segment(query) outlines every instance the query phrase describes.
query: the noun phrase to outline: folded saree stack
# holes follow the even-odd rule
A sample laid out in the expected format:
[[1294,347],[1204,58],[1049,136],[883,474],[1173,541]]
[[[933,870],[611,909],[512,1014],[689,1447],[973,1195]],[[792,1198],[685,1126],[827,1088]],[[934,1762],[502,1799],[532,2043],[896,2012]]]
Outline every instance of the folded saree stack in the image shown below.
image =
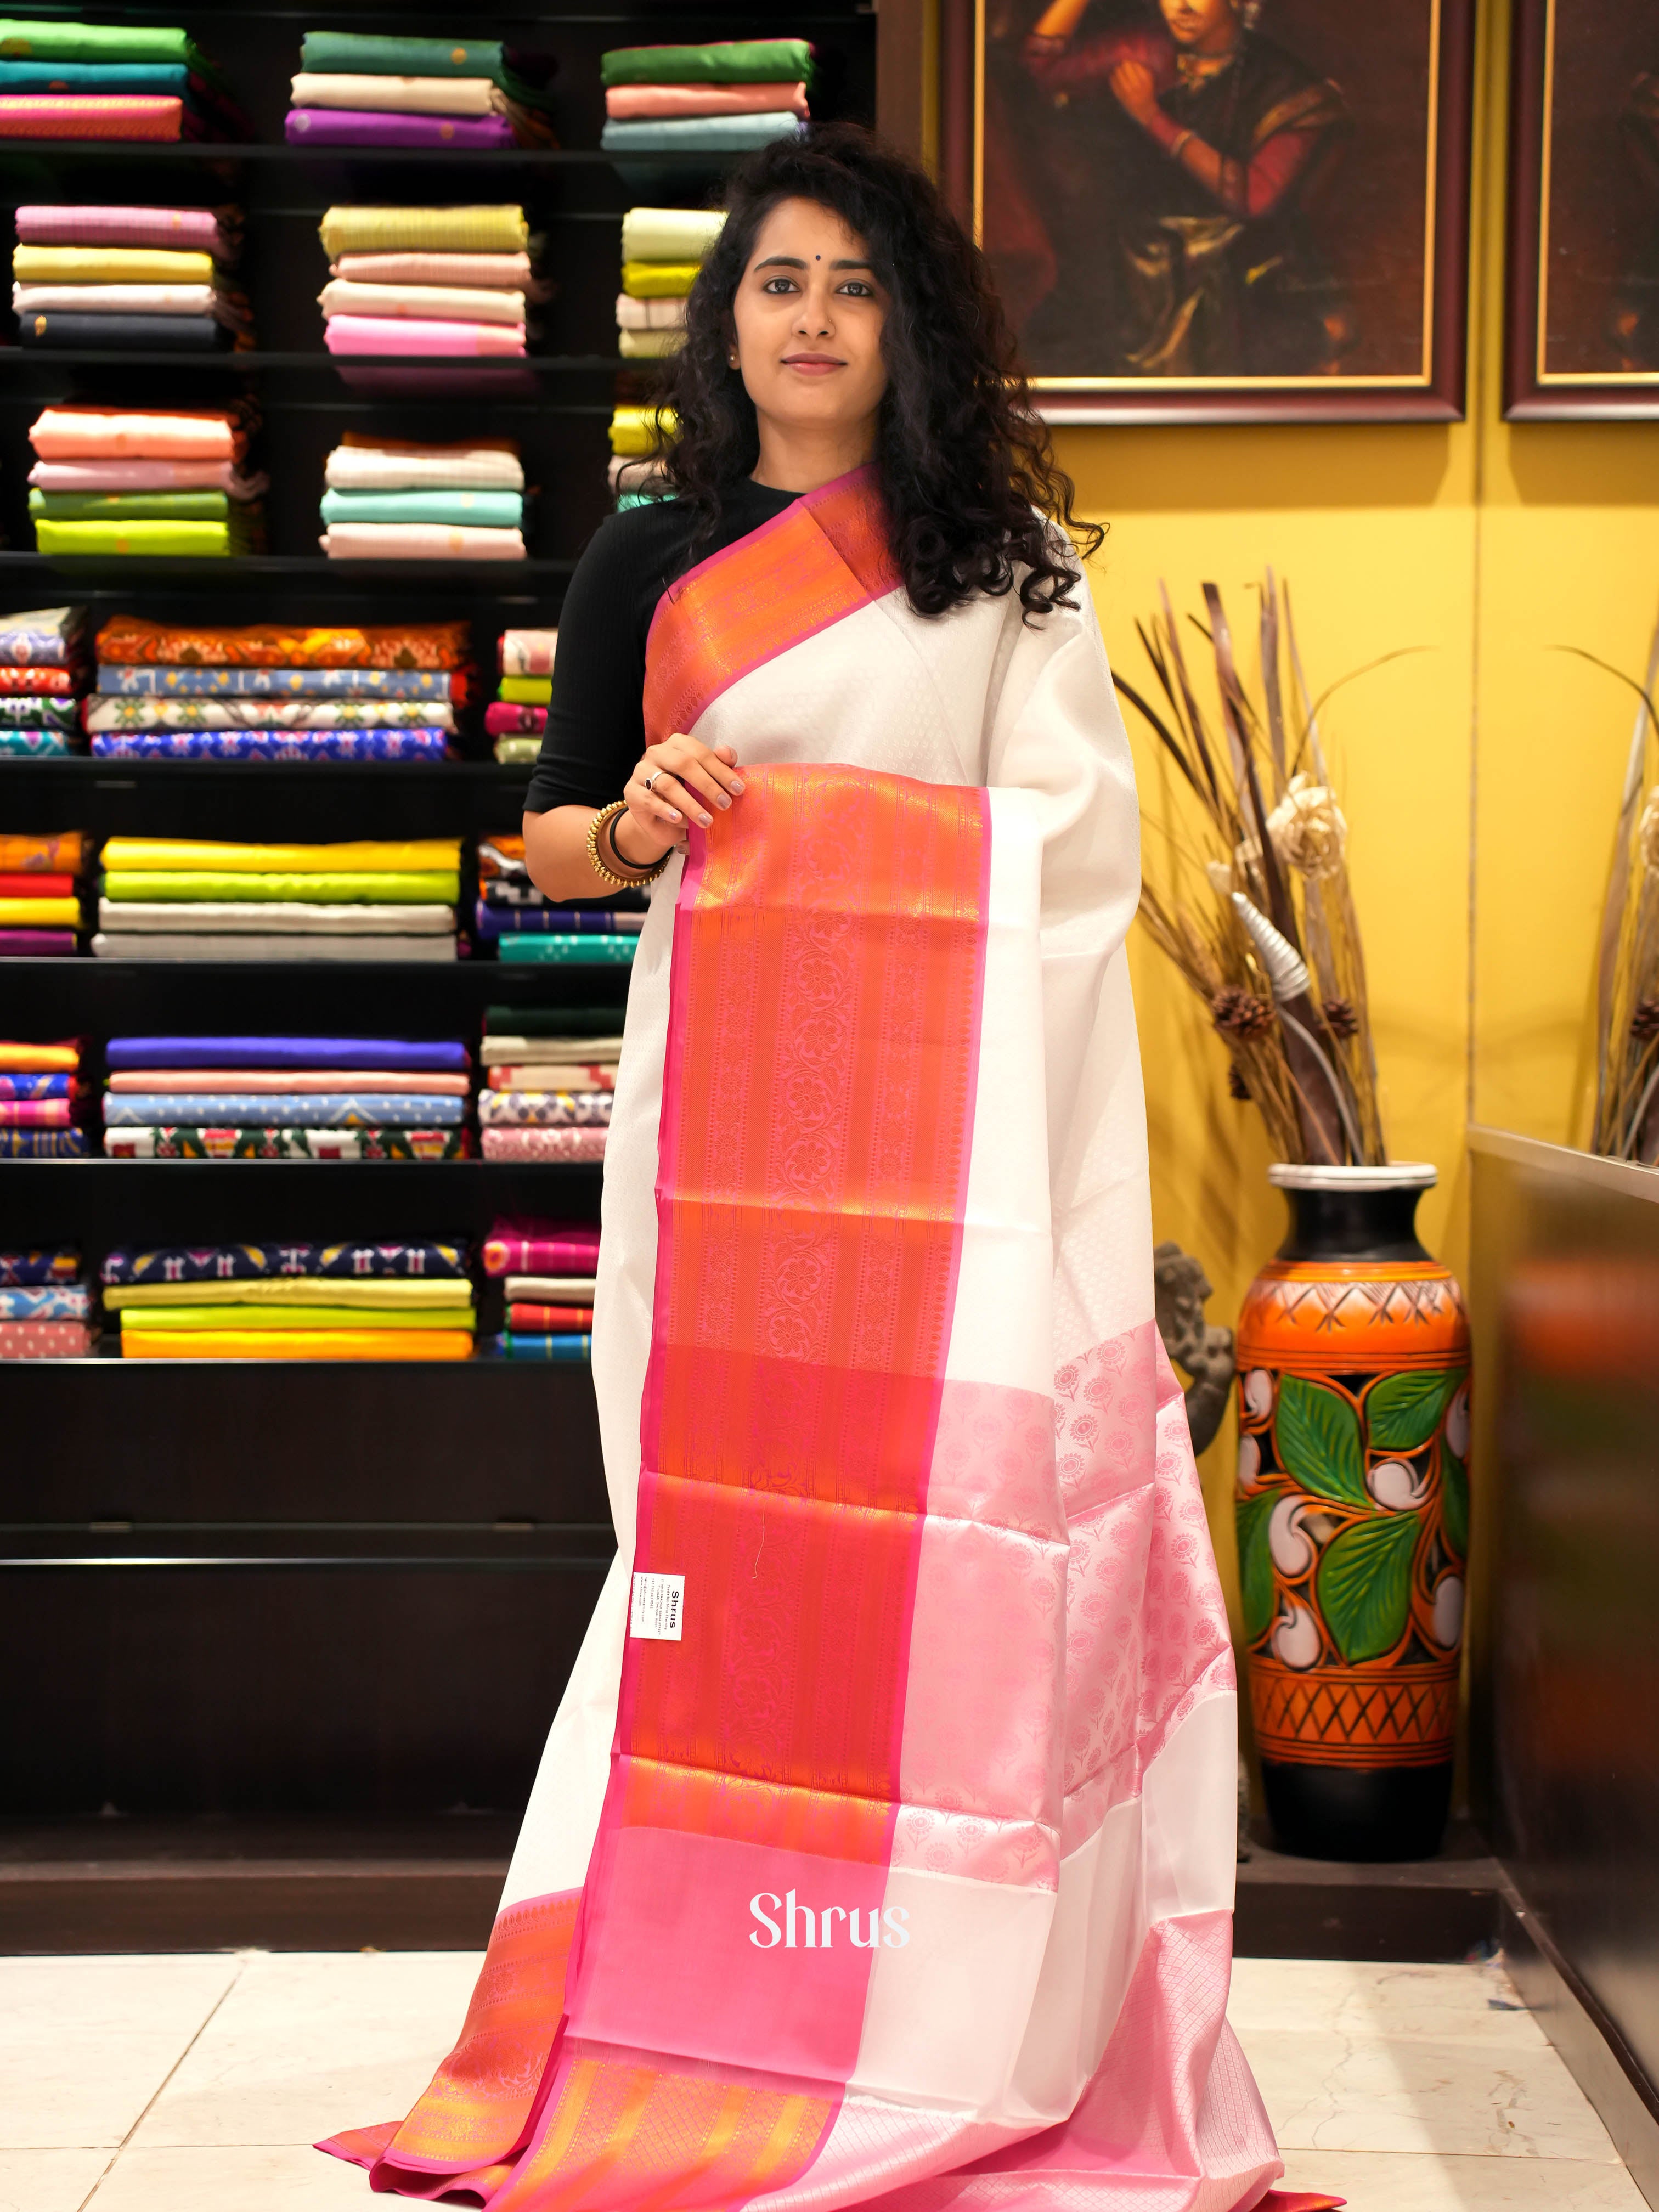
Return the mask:
[[524,471],[517,447],[507,441],[471,441],[452,445],[416,444],[349,433],[328,457],[321,513],[325,528],[319,542],[328,558],[338,560],[522,560],[527,555],[524,533]]
[[558,142],[550,122],[548,83],[558,64],[550,57],[526,54],[495,40],[323,31],[306,33],[284,131],[289,144],[411,148],[441,152],[556,147]]
[[125,758],[396,762],[445,758],[457,751],[457,709],[471,696],[468,628],[465,622],[368,626],[325,624],[178,625],[118,616],[97,634],[97,690],[85,702],[84,717],[94,755]]
[[724,211],[635,207],[624,215],[622,240],[622,288],[616,303],[619,350],[624,359],[659,358],[678,350],[684,342],[687,296],[702,264],[720,234],[725,220]]
[[[240,248],[240,210],[154,207],[29,205],[16,210],[12,301],[22,345],[68,349],[115,349],[198,354],[250,347],[254,343],[248,301],[226,273]],[[61,520],[143,517],[156,514],[148,494],[33,492],[30,512]],[[209,492],[185,511],[208,519],[226,520],[225,494]]]
[[0,18],[0,139],[158,141],[247,139],[253,132],[216,70],[184,28]]
[[[37,459],[29,478],[38,550],[50,556],[232,556],[264,550],[264,511],[260,501],[269,480],[246,471],[246,447],[258,419],[248,402],[225,408],[192,411],[54,404],[41,413],[28,433]],[[68,512],[35,504],[33,492],[76,495]],[[114,495],[120,503],[112,508],[87,495]]]
[[106,1047],[107,1080],[103,1103],[106,1157],[161,1160],[240,1158],[365,1161],[447,1159],[470,1154],[471,1054],[460,1041],[261,1036],[187,1036],[113,1037]]
[[[0,958],[70,956],[80,950],[79,933],[84,928],[80,883],[87,856],[87,842],[80,833],[0,835]],[[69,1091],[52,1089],[27,1095],[42,1097],[68,1097]],[[58,1117],[32,1117],[44,1125],[59,1126]],[[70,1117],[65,1111],[60,1123],[67,1127]]]
[[[629,964],[645,917],[645,901],[638,891],[624,891],[611,901],[554,902],[532,881],[526,865],[524,836],[516,833],[479,839],[477,852],[479,896],[474,910],[474,935],[480,950],[496,943],[504,957],[539,957],[570,964]],[[537,943],[538,953],[508,954],[508,945]]]
[[500,204],[453,207],[333,206],[324,216],[319,231],[331,273],[319,299],[325,314],[325,343],[332,356],[365,358],[395,356],[441,360],[524,359],[528,301],[545,291],[532,275],[532,239],[522,206]]
[[[0,1158],[83,1158],[89,1149],[86,1132],[76,1121],[87,1097],[82,1077],[82,1047],[77,1039],[46,1042],[0,1039]],[[9,841],[0,839],[0,854]]]
[[678,426],[672,410],[623,403],[614,407],[610,428],[611,458],[607,480],[619,512],[641,504],[647,498],[665,495],[671,487],[657,457],[663,442],[672,440]]
[[496,696],[485,708],[485,729],[493,740],[495,758],[505,763],[532,763],[538,754],[545,726],[557,641],[557,629],[505,630],[498,645],[499,678]]
[[590,1357],[594,1278],[598,1264],[599,1233],[596,1224],[556,1220],[503,1219],[494,1224],[480,1252],[486,1277],[501,1281],[506,1303],[506,1328],[481,1344],[481,1349],[509,1358],[585,1364]]
[[0,758],[58,757],[81,749],[78,729],[81,697],[88,687],[83,647],[84,610],[71,606],[20,612],[0,618]]
[[103,1264],[104,1304],[118,1318],[123,1358],[204,1358],[457,1360],[471,1356],[474,1300],[465,1240],[437,1239],[402,1243],[246,1243],[110,1251]]
[[622,1042],[622,1010],[489,1008],[480,1053],[487,1085],[479,1098],[482,1150],[484,1158],[578,1161],[603,1159]]
[[[83,1269],[78,1249],[68,1246],[0,1250],[0,1360],[82,1358],[94,1350],[95,1303],[94,1288]],[[0,1055],[9,1048],[0,1044]]]
[[655,168],[715,167],[798,131],[808,112],[807,94],[812,68],[812,45],[803,38],[784,37],[702,44],[624,48],[608,52],[600,59],[607,113],[600,146],[626,176],[636,162]]
[[459,841],[439,839],[327,844],[248,844],[117,837],[104,844],[94,956],[149,960],[447,962],[457,957],[455,904],[459,894]]

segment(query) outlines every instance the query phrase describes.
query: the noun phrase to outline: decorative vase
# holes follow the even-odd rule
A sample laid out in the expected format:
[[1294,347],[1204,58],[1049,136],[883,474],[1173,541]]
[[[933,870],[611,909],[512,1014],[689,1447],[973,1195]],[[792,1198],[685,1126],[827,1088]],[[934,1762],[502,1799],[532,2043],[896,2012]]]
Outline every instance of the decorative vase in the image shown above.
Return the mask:
[[1268,1176],[1291,1203],[1291,1233],[1249,1290],[1237,1330],[1240,1437],[1236,1516],[1251,1700],[1268,1814],[1280,1847],[1300,1856],[1373,1861],[1426,1857],[1438,1848],[1449,1805],[1468,1542],[1469,1329],[1459,1285],[1419,1243],[1413,1221],[1419,1193],[1437,1181],[1432,1165],[1407,1163],[1383,1167],[1273,1166]]

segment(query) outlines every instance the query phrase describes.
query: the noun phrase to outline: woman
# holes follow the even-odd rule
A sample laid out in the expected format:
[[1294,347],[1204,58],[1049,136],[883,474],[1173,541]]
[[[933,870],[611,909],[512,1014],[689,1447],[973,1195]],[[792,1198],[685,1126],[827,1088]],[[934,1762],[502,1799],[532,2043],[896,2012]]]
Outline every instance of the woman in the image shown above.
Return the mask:
[[1035,358],[1046,362],[1054,327],[1089,309],[1090,292],[1110,301],[1110,373],[1125,376],[1238,377],[1308,374],[1334,370],[1355,339],[1350,307],[1315,246],[1304,213],[1346,122],[1340,90],[1254,27],[1259,0],[1160,0],[1159,19],[1077,38],[1091,0],[1051,0],[1025,41],[1025,67],[1042,91],[1094,141],[1091,185],[1103,204],[1103,224],[1073,208],[1077,252],[1110,260],[1099,285],[1059,284],[1030,335]]
[[979,259],[920,173],[849,128],[768,149],[733,187],[727,223],[692,293],[665,465],[678,496],[605,523],[572,580],[545,749],[525,822],[531,870],[556,898],[649,880],[606,1164],[593,1364],[619,1550],[551,1735],[461,2040],[409,2119],[331,2142],[396,2193],[469,2192],[502,2211],[855,2203],[898,2190],[914,2207],[1056,2188],[1215,2212],[1255,2203],[1279,2168],[1260,2100],[1227,2027],[1236,1750],[1232,1664],[1179,1393],[1156,1342],[1142,1108],[1122,939],[1137,899],[1137,819],[1128,756],[1087,590],[1065,532],[1072,496],[1027,409]]

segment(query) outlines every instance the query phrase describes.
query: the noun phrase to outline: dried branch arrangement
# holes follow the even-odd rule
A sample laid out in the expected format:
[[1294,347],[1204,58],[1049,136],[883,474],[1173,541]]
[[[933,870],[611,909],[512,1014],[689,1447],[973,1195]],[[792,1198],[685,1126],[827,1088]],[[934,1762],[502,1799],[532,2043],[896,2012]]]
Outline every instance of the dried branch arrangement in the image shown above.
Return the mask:
[[1221,714],[1218,731],[1200,705],[1167,588],[1160,586],[1161,613],[1137,627],[1162,696],[1157,706],[1120,676],[1117,689],[1155,732],[1177,770],[1182,816],[1170,833],[1175,863],[1172,889],[1143,888],[1139,913],[1153,939],[1202,998],[1231,1057],[1231,1090],[1258,1106],[1279,1160],[1331,1164],[1385,1163],[1363,953],[1346,862],[1347,830],[1321,744],[1317,713],[1331,693],[1310,698],[1295,638],[1289,596],[1269,571],[1261,588],[1259,696],[1244,688],[1218,588],[1203,586],[1208,622],[1192,622],[1213,662]]
[[[1659,720],[1652,698],[1659,666],[1659,626],[1655,627],[1644,686],[1613,670],[1639,696],[1602,912],[1597,973],[1597,1096],[1591,1149],[1609,1157],[1659,1164],[1659,759],[1655,757]],[[1605,669],[1592,654],[1579,653]]]

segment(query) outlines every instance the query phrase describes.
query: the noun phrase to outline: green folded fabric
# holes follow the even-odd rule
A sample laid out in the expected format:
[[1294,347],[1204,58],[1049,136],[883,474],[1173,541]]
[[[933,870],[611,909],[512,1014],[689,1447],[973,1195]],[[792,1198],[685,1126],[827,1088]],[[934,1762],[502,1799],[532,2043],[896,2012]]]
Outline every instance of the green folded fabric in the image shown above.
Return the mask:
[[692,45],[635,47],[608,51],[601,58],[602,83],[606,87],[641,84],[708,82],[791,82],[811,80],[813,47],[808,40],[788,38]]
[[435,872],[244,872],[208,871],[118,870],[107,872],[103,879],[104,896],[111,901],[215,901],[402,903],[454,902],[459,896],[459,873]]
[[32,488],[27,503],[32,515],[63,521],[78,520],[182,520],[226,522],[232,518],[232,504],[227,493],[207,489],[125,493],[83,492],[46,492]]
[[301,67],[303,71],[327,74],[362,74],[430,77],[486,77],[518,100],[534,106],[547,106],[550,96],[541,86],[526,82],[510,68],[501,41],[313,31],[302,39]]
[[138,520],[129,521],[100,520],[59,520],[43,516],[35,522],[37,547],[42,554],[64,556],[130,555],[159,556],[228,556],[246,549],[246,532],[234,523],[202,520]]
[[186,31],[181,27],[91,25],[70,21],[57,21],[0,18],[0,57],[81,62],[180,64],[200,72],[209,66]]
[[390,491],[329,489],[321,501],[321,515],[325,524],[337,521],[394,522],[410,521],[517,527],[523,520],[523,497],[518,492],[447,489]]
[[[196,1306],[161,1306],[122,1310],[123,1326],[143,1329],[313,1329],[342,1328],[452,1329],[471,1326],[471,1316],[469,1309],[365,1308],[354,1305],[275,1306],[252,1304]],[[250,1125],[258,1126],[257,1099],[250,1099]],[[181,1115],[189,1100],[180,1097]]]

